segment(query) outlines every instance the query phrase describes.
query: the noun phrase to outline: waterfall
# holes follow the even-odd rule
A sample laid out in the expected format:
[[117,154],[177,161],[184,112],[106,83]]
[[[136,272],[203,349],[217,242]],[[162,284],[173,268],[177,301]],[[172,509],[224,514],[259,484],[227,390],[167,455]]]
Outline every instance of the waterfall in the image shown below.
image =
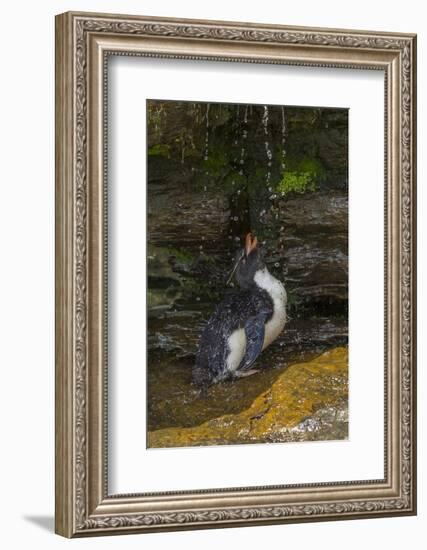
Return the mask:
[[[265,139],[265,148],[267,159],[267,167],[266,182],[268,187],[270,184],[271,174],[272,158],[273,156],[268,139],[269,135],[268,127],[269,119],[269,110],[267,105],[265,105],[263,114],[262,119],[262,124],[264,129]],[[273,191],[272,190],[269,186],[269,191]]]
[[246,142],[248,134],[247,126],[248,120],[248,110],[249,106],[247,104],[245,110],[244,114],[243,123],[244,124],[242,132],[242,143],[239,163],[240,167],[239,174],[243,175],[244,171],[243,169],[244,165],[246,149]]
[[[234,145],[238,146],[238,138],[239,124],[240,106],[241,105],[237,105],[236,112],[236,119],[237,123],[236,130],[235,134]],[[234,163],[237,164],[237,157],[234,157]],[[233,186],[235,182],[233,180],[232,182]]]
[[[210,124],[209,120],[210,108],[210,103],[206,103],[206,112],[205,116],[206,120],[205,146],[204,155],[204,159],[206,162],[209,158],[209,144]],[[204,196],[203,200],[201,202],[201,207],[206,208],[208,201],[207,185],[206,184],[203,186]],[[199,246],[199,255],[204,257],[204,243]],[[209,176],[209,172],[207,169],[204,175]]]
[[[230,199],[230,204],[231,214],[229,223],[228,238],[233,241],[236,245],[240,245],[242,236],[250,230],[248,196],[246,187],[239,176],[245,176],[245,167],[248,157],[248,120],[250,105],[235,105],[235,117],[236,125],[233,140],[234,150],[233,161],[234,167],[237,172],[236,177],[231,179],[232,191]],[[231,256],[232,252],[227,252]]]
[[210,127],[209,126],[209,115],[210,103],[207,103],[206,110],[206,128],[205,147],[204,160],[207,161],[209,157],[209,131]]
[[281,107],[282,119],[282,132],[281,130],[282,136],[282,160],[281,165],[282,171],[284,171],[286,167],[286,151],[285,147],[286,141],[286,129],[287,131],[286,125],[285,110],[283,106]]
[[[281,138],[282,153],[281,154],[281,163],[282,175],[285,171],[286,167],[286,135],[287,131],[285,109],[283,105],[281,108],[282,119]],[[279,230],[279,234],[278,243],[281,253],[283,253],[284,249],[285,236],[284,233],[285,227],[282,225]],[[281,204],[279,201],[279,215],[282,220],[282,211]],[[284,197],[284,191],[280,194]],[[275,267],[278,267],[275,263]]]

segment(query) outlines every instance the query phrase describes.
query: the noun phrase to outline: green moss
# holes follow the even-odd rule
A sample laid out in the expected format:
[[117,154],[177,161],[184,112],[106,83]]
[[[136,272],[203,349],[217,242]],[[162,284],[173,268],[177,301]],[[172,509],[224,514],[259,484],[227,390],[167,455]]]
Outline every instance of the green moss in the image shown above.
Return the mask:
[[308,192],[312,192],[316,190],[319,183],[324,180],[326,174],[324,169],[320,162],[312,158],[302,158],[304,159],[294,160],[288,163],[288,167],[284,172],[281,179],[277,185],[277,191],[286,196],[291,193],[300,194]]
[[158,144],[151,146],[148,150],[148,155],[151,156],[156,156],[169,157],[170,155],[170,146],[166,144]]
[[277,190],[287,196],[290,193],[302,194],[308,191],[315,191],[316,187],[316,182],[312,178],[311,174],[304,172],[300,173],[296,172],[285,172],[280,182],[278,183]]

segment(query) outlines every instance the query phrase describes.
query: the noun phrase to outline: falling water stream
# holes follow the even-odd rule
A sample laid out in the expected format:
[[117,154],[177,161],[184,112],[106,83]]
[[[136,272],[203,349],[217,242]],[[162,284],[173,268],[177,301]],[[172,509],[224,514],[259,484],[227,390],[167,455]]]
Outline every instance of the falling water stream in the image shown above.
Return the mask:
[[285,148],[286,142],[286,125],[285,110],[283,106],[281,107],[282,121],[282,128],[281,132],[282,140],[281,145],[282,143],[282,158],[281,167],[283,172],[285,171],[286,167],[286,146]]
[[248,135],[247,122],[248,124],[248,105],[246,105],[244,115],[243,124],[242,137],[242,141],[240,157],[240,162],[239,160],[240,167],[239,174],[242,175],[244,174],[245,152],[245,143],[247,139]]
[[[268,127],[269,119],[269,111],[268,106],[264,105],[264,111],[262,121],[265,137],[265,148],[267,159],[267,165],[266,182],[268,187],[270,185],[272,160],[273,156],[270,146],[269,141],[269,131]],[[269,188],[269,192],[273,189]]]

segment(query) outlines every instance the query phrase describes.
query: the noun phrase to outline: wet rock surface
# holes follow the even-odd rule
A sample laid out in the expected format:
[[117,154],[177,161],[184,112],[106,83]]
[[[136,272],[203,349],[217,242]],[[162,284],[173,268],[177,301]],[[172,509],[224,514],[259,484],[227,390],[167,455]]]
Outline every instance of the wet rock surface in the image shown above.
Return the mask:
[[[347,225],[348,202],[347,195],[340,191],[324,192],[291,199],[284,203],[282,217],[282,236],[279,243],[265,240],[266,262],[270,271],[286,285],[290,302],[291,314],[298,315],[302,309],[315,313],[327,311],[346,314],[348,293],[348,244]],[[229,213],[225,204],[219,200],[211,202],[208,208],[202,207],[196,197],[188,197],[183,215],[178,214],[178,210],[183,207],[185,196],[180,204],[167,204],[150,220],[149,279],[150,290],[172,286],[176,291],[180,286],[184,294],[173,292],[185,300],[180,304],[198,302],[211,304],[213,300],[218,301],[227,290],[224,283],[231,268],[234,249],[227,238],[225,221]],[[166,303],[173,304],[167,298]]]
[[[270,370],[268,377],[261,374],[252,376],[250,381],[245,379],[211,388],[205,396],[198,396],[185,405],[191,419],[187,427],[183,421],[180,426],[168,427],[148,432],[148,447],[174,447],[200,445],[217,445],[226,442],[230,444],[344,439],[348,437],[348,355],[347,348],[339,347],[324,353],[309,360]],[[230,410],[219,416],[197,423],[197,419],[203,419],[202,409],[207,408],[211,409],[210,401],[223,403],[226,394],[230,394]],[[255,395],[246,395],[249,387]],[[167,406],[173,408],[175,404],[168,402]],[[241,402],[244,394],[247,403]],[[264,381],[256,380],[257,376]]]

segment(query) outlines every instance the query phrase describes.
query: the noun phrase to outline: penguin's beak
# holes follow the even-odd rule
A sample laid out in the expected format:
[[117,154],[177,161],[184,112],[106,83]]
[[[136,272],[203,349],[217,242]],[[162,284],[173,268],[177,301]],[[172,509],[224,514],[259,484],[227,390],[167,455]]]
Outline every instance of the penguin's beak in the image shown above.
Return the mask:
[[226,283],[227,287],[229,285],[239,264],[244,257],[248,257],[251,252],[257,247],[257,237],[252,237],[252,233],[247,233],[245,240],[245,246],[241,252],[232,270]]
[[245,246],[245,250],[246,256],[250,256],[249,255],[257,246],[257,237],[252,237],[252,236],[251,232],[246,235]]
[[227,280],[226,285],[227,286],[229,285],[239,264],[245,255],[245,250],[242,250],[242,251],[237,260]]

